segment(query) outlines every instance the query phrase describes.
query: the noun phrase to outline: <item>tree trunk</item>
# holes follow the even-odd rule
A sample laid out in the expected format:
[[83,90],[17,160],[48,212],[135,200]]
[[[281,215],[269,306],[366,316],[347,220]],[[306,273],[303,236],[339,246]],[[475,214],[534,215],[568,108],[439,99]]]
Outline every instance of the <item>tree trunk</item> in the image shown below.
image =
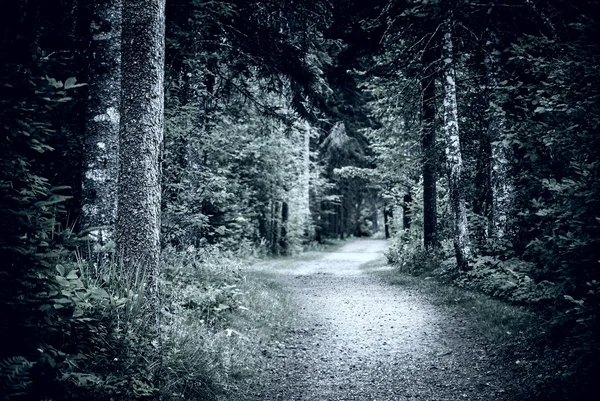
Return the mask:
[[405,230],[409,230],[411,225],[411,207],[410,205],[412,201],[412,197],[409,191],[407,193],[403,198],[403,206],[402,204],[403,212],[403,229]]
[[346,232],[345,226],[344,209],[345,211],[344,203],[343,201],[338,204],[336,208],[337,224],[337,229],[336,227],[337,235],[341,238],[339,239],[344,239],[345,235],[345,230]]
[[266,223],[267,231],[267,236],[266,238],[270,252],[273,253],[274,230],[275,223],[274,216],[275,202],[271,199],[268,204],[268,209],[267,213],[268,219],[266,220],[267,224]]
[[510,235],[512,225],[510,217],[514,201],[514,184],[510,171],[510,161],[512,157],[512,151],[505,135],[506,123],[506,116],[500,105],[501,101],[499,91],[499,80],[502,73],[499,62],[500,53],[498,36],[491,31],[486,45],[487,49],[485,60],[487,82],[489,122],[487,136],[491,146],[491,187],[492,197],[491,226],[493,236],[500,239]]
[[281,209],[282,209],[280,201],[273,201],[272,218],[272,242],[271,246],[273,255],[279,255],[280,251],[281,227],[281,216],[282,214]]
[[444,92],[444,130],[446,142],[446,153],[449,170],[450,206],[452,218],[453,236],[454,245],[458,267],[462,271],[468,270],[468,264],[471,256],[468,229],[465,201],[465,193],[462,172],[462,158],[460,145],[454,64],[453,59],[452,21],[449,17],[446,22],[442,49]]
[[437,198],[436,191],[437,169],[436,134],[435,119],[435,76],[432,65],[435,61],[435,56],[433,48],[429,47],[424,51],[423,62],[423,76],[421,82],[423,94],[422,117],[423,180],[423,205],[424,243],[425,249],[434,249],[437,245]]
[[289,242],[288,233],[289,211],[289,206],[287,202],[283,200],[281,210],[281,233],[280,237],[279,244],[280,251],[282,255],[289,255]]
[[384,219],[385,237],[387,239],[391,238],[390,237],[390,233],[389,220],[388,215],[389,217],[389,213],[388,208],[390,207],[386,204],[384,204],[383,215]]
[[481,247],[487,240],[490,234],[492,223],[492,208],[493,202],[491,180],[491,166],[492,160],[491,145],[487,131],[480,130],[478,154],[476,157],[476,170],[474,186],[475,186],[475,195],[472,203],[473,213],[481,218],[477,220],[471,235],[471,240],[477,242],[477,247]]
[[121,109],[119,189],[117,226],[117,249],[125,267],[132,274],[137,268],[143,273],[151,301],[157,300],[159,277],[160,238],[161,172],[160,156],[163,136],[164,114],[164,100],[165,0],[123,0],[122,65],[122,86]]
[[333,237],[338,238],[340,234],[340,211],[339,204],[337,203],[332,204],[333,210]]
[[[84,170],[82,186],[82,216],[81,225],[83,229],[92,229],[89,234],[97,251],[110,240],[114,240],[114,231],[117,215],[117,201],[119,162],[119,137],[121,82],[121,0],[98,0],[94,5],[91,27],[92,37],[90,48],[90,58],[88,95],[86,119],[86,129],[84,143]],[[100,259],[93,258],[97,261],[105,258],[107,254],[100,254]]]
[[304,220],[305,230],[309,236],[310,235],[311,225],[310,200],[310,187],[311,183],[310,176],[310,150],[311,128],[309,123],[305,121],[305,126],[303,138],[303,143],[304,147],[303,152],[303,177],[302,181],[303,185],[304,209],[302,213]]

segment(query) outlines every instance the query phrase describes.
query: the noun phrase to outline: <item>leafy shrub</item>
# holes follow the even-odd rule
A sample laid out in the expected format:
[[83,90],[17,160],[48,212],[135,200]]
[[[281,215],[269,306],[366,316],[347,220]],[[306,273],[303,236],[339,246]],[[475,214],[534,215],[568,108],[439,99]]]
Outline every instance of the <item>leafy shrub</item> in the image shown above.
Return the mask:
[[[46,277],[46,290],[34,295],[31,302],[37,305],[38,320],[30,318],[37,334],[31,343],[35,348],[25,355],[7,358],[0,362],[3,372],[5,395],[6,399],[30,399],[34,398],[55,399],[142,399],[150,397],[156,392],[153,375],[156,369],[157,351],[149,326],[151,321],[143,307],[143,294],[140,286],[136,291],[122,274],[118,273],[119,269],[113,268],[113,275],[97,280],[87,274],[85,265],[67,261],[57,264],[54,277]],[[17,381],[16,374],[22,375]]]
[[245,307],[240,302],[241,292],[238,285],[242,279],[240,261],[227,257],[215,247],[197,249],[192,249],[186,252],[172,253],[166,252],[164,267],[164,300],[169,309],[170,315],[185,315],[189,318],[191,317],[210,326],[216,325],[224,319],[226,315],[234,310]]
[[482,292],[507,301],[522,304],[540,304],[554,299],[557,294],[557,290],[553,284],[547,281],[536,283],[528,274],[535,268],[535,264],[515,258],[505,260],[492,256],[476,256],[469,271],[458,280],[458,284],[465,287],[476,288]]
[[419,275],[427,272],[431,272],[439,268],[442,260],[443,253],[441,250],[431,251],[425,250],[422,245],[422,240],[407,230],[399,230],[397,234],[391,242],[385,254],[389,263],[396,265],[398,270],[410,274]]
[[[5,143],[0,150],[0,219],[3,225],[0,235],[0,258],[4,267],[0,272],[0,312],[5,345],[0,352],[0,393],[5,399],[68,398],[63,379],[81,362],[80,352],[71,342],[72,335],[79,327],[76,320],[84,316],[73,316],[71,289],[61,287],[55,280],[55,267],[62,259],[67,260],[76,243],[70,230],[63,228],[66,214],[65,202],[71,199],[69,186],[52,186],[51,181],[54,166],[52,161],[53,143],[59,134],[55,123],[69,100],[68,92],[76,86],[74,77],[62,82],[44,75],[37,75],[27,66],[8,63],[1,68],[9,79],[1,85],[3,111],[0,122],[6,132]],[[41,61],[35,70],[39,74],[47,67]]]

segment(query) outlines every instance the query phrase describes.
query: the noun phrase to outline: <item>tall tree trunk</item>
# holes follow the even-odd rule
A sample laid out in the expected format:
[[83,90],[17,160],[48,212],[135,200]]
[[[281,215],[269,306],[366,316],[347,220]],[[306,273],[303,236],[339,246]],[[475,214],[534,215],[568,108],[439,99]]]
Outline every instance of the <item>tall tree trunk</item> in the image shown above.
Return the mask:
[[161,170],[160,158],[163,136],[164,114],[164,100],[165,0],[123,0],[122,69],[121,123],[120,136],[120,163],[117,229],[117,249],[126,269],[142,269],[151,302],[157,300],[159,277],[160,238]]
[[500,54],[498,36],[491,30],[486,44],[487,50],[485,62],[487,82],[489,121],[487,136],[491,146],[491,166],[492,216],[492,234],[497,238],[503,238],[507,236],[512,236],[510,232],[512,226],[510,218],[514,201],[514,183],[510,171],[510,161],[512,157],[512,151],[505,135],[506,125],[506,116],[500,105],[499,81],[502,73],[499,61]]
[[389,216],[389,212],[388,210],[389,206],[386,202],[386,204],[384,204],[383,213],[384,220],[385,238],[388,239],[390,238]]
[[[97,0],[94,5],[91,25],[92,37],[90,48],[89,87],[86,120],[86,129],[84,147],[84,170],[82,186],[82,219],[81,224],[83,229],[91,229],[90,236],[94,242],[93,246],[104,246],[110,240],[114,240],[114,231],[117,215],[117,202],[119,158],[119,137],[121,82],[121,0]],[[100,258],[107,256],[101,254]]]
[[280,246],[281,232],[281,217],[282,213],[281,211],[282,207],[281,206],[282,202],[278,201],[273,201],[272,216],[272,241],[271,245],[272,249],[272,254],[276,255],[280,255],[280,249],[279,244]]
[[283,200],[281,210],[281,233],[280,237],[279,244],[280,251],[282,255],[289,255],[289,241],[288,234],[289,212],[289,206],[288,202],[284,201]]
[[346,233],[345,222],[346,224],[345,217],[345,212],[344,200],[337,205],[337,209],[336,214],[338,216],[337,221],[337,233],[340,238],[340,239],[344,239]]
[[273,253],[273,245],[275,229],[274,230],[275,224],[274,216],[275,214],[275,201],[269,200],[267,213],[268,217],[266,226],[268,231],[267,232],[267,236],[266,238],[270,252]]
[[303,176],[302,180],[303,190],[303,199],[304,197],[303,205],[304,209],[302,213],[304,220],[305,230],[308,235],[310,235],[311,224],[310,201],[310,149],[311,127],[310,125],[306,120],[304,129],[303,142],[304,147],[303,152]]
[[462,170],[462,157],[461,153],[456,95],[455,72],[454,68],[453,55],[452,21],[449,17],[444,25],[445,29],[442,48],[444,95],[444,130],[446,142],[446,153],[449,170],[450,204],[453,232],[453,239],[457,262],[459,269],[463,271],[467,270],[471,254],[470,247],[465,201],[465,194]]
[[435,54],[433,48],[429,47],[425,50],[423,57],[423,76],[421,82],[423,94],[422,117],[423,183],[423,205],[424,243],[425,249],[434,249],[437,245],[437,197],[436,193],[437,167],[436,133],[435,120],[435,76],[432,65],[435,61]]
[[340,232],[340,211],[339,206],[336,202],[332,205],[333,209],[333,236],[337,238],[339,236]]
[[475,190],[475,195],[472,206],[474,214],[481,217],[474,228],[470,238],[477,242],[477,247],[481,247],[487,240],[492,230],[492,209],[493,201],[491,181],[491,174],[492,156],[491,145],[487,131],[481,130],[479,137],[479,143],[478,154],[476,159]]
[[402,206],[403,212],[403,229],[405,230],[409,230],[411,225],[411,209],[412,197],[410,191],[406,193],[406,194],[403,198],[403,202]]

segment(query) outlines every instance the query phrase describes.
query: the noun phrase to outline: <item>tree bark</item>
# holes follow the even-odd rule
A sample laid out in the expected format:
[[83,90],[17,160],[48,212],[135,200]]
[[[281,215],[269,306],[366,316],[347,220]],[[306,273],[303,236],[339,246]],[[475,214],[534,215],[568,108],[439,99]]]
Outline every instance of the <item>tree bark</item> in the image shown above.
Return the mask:
[[465,200],[465,194],[462,170],[462,158],[461,154],[456,93],[455,74],[453,56],[452,21],[449,16],[444,25],[445,29],[442,48],[444,100],[444,130],[446,142],[446,153],[449,170],[450,204],[453,232],[453,239],[457,262],[459,269],[463,271],[468,270],[468,265],[471,255]]
[[310,203],[310,187],[311,183],[310,174],[310,151],[311,129],[310,125],[306,120],[303,138],[303,177],[302,179],[304,204],[302,214],[305,220],[305,226],[307,233],[310,229],[311,222]]
[[160,269],[159,262],[160,254],[161,154],[164,120],[164,100],[165,0],[123,0],[122,79],[119,189],[117,225],[117,250],[124,267],[131,274],[137,269],[141,269],[151,301],[157,298]]
[[289,205],[287,201],[282,201],[281,214],[281,231],[279,243],[280,253],[283,255],[289,255],[289,241],[288,234],[289,212]]
[[406,193],[406,194],[403,198],[403,202],[402,206],[403,212],[403,229],[405,230],[409,230],[411,225],[411,208],[410,204],[412,203],[412,197],[410,191]]
[[273,201],[272,216],[272,226],[271,224],[272,231],[272,241],[271,246],[272,250],[272,254],[277,255],[281,254],[280,253],[281,225],[282,207],[282,201]]
[[491,217],[492,222],[491,227],[493,236],[500,239],[510,235],[512,225],[510,217],[514,201],[514,184],[510,170],[510,161],[512,157],[512,151],[505,135],[506,125],[506,115],[500,105],[501,101],[499,91],[499,81],[502,73],[499,61],[500,54],[498,36],[491,30],[486,44],[487,50],[485,61],[487,83],[489,122],[487,133],[487,137],[491,146],[491,169],[490,173],[491,179],[492,204]]
[[385,238],[388,239],[390,238],[390,233],[389,220],[388,216],[389,216],[388,206],[389,208],[388,204],[384,204],[383,212],[384,222],[385,234]]
[[435,248],[437,244],[437,197],[436,193],[437,167],[436,133],[435,120],[435,76],[432,65],[435,61],[435,54],[433,48],[429,47],[425,51],[423,57],[423,76],[421,82],[423,94],[422,115],[422,124],[423,176],[423,225],[424,247],[428,250]]
[[97,0],[93,6],[91,27],[92,37],[90,48],[90,57],[88,93],[84,147],[84,170],[82,186],[82,212],[81,225],[83,229],[92,229],[89,233],[97,252],[109,241],[114,239],[114,230],[116,221],[119,162],[119,139],[121,80],[121,0]]

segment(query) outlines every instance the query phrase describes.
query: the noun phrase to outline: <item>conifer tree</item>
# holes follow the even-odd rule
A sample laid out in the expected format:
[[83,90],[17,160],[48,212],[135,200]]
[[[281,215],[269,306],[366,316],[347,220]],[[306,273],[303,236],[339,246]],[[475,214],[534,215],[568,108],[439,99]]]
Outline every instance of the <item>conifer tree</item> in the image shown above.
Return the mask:
[[444,22],[444,27],[442,49],[444,101],[444,129],[446,144],[446,153],[449,173],[450,207],[452,218],[452,234],[457,264],[460,270],[467,270],[471,253],[469,239],[469,232],[466,212],[463,167],[459,129],[458,113],[456,95],[456,78],[454,62],[453,37],[452,28],[453,22],[451,13]]
[[159,281],[161,180],[161,162],[160,158],[163,136],[164,102],[164,92],[165,4],[164,0],[124,0],[123,5],[121,122],[120,131],[120,160],[117,229],[117,254],[126,269],[141,269],[149,290],[151,299],[155,299]]
[[90,45],[90,59],[88,76],[89,86],[87,105],[82,194],[82,228],[87,229],[94,229],[89,233],[96,247],[106,245],[109,240],[114,240],[113,235],[117,216],[118,164],[118,154],[121,84],[121,0],[104,0],[95,2],[93,6],[93,18],[91,26],[92,38]]

